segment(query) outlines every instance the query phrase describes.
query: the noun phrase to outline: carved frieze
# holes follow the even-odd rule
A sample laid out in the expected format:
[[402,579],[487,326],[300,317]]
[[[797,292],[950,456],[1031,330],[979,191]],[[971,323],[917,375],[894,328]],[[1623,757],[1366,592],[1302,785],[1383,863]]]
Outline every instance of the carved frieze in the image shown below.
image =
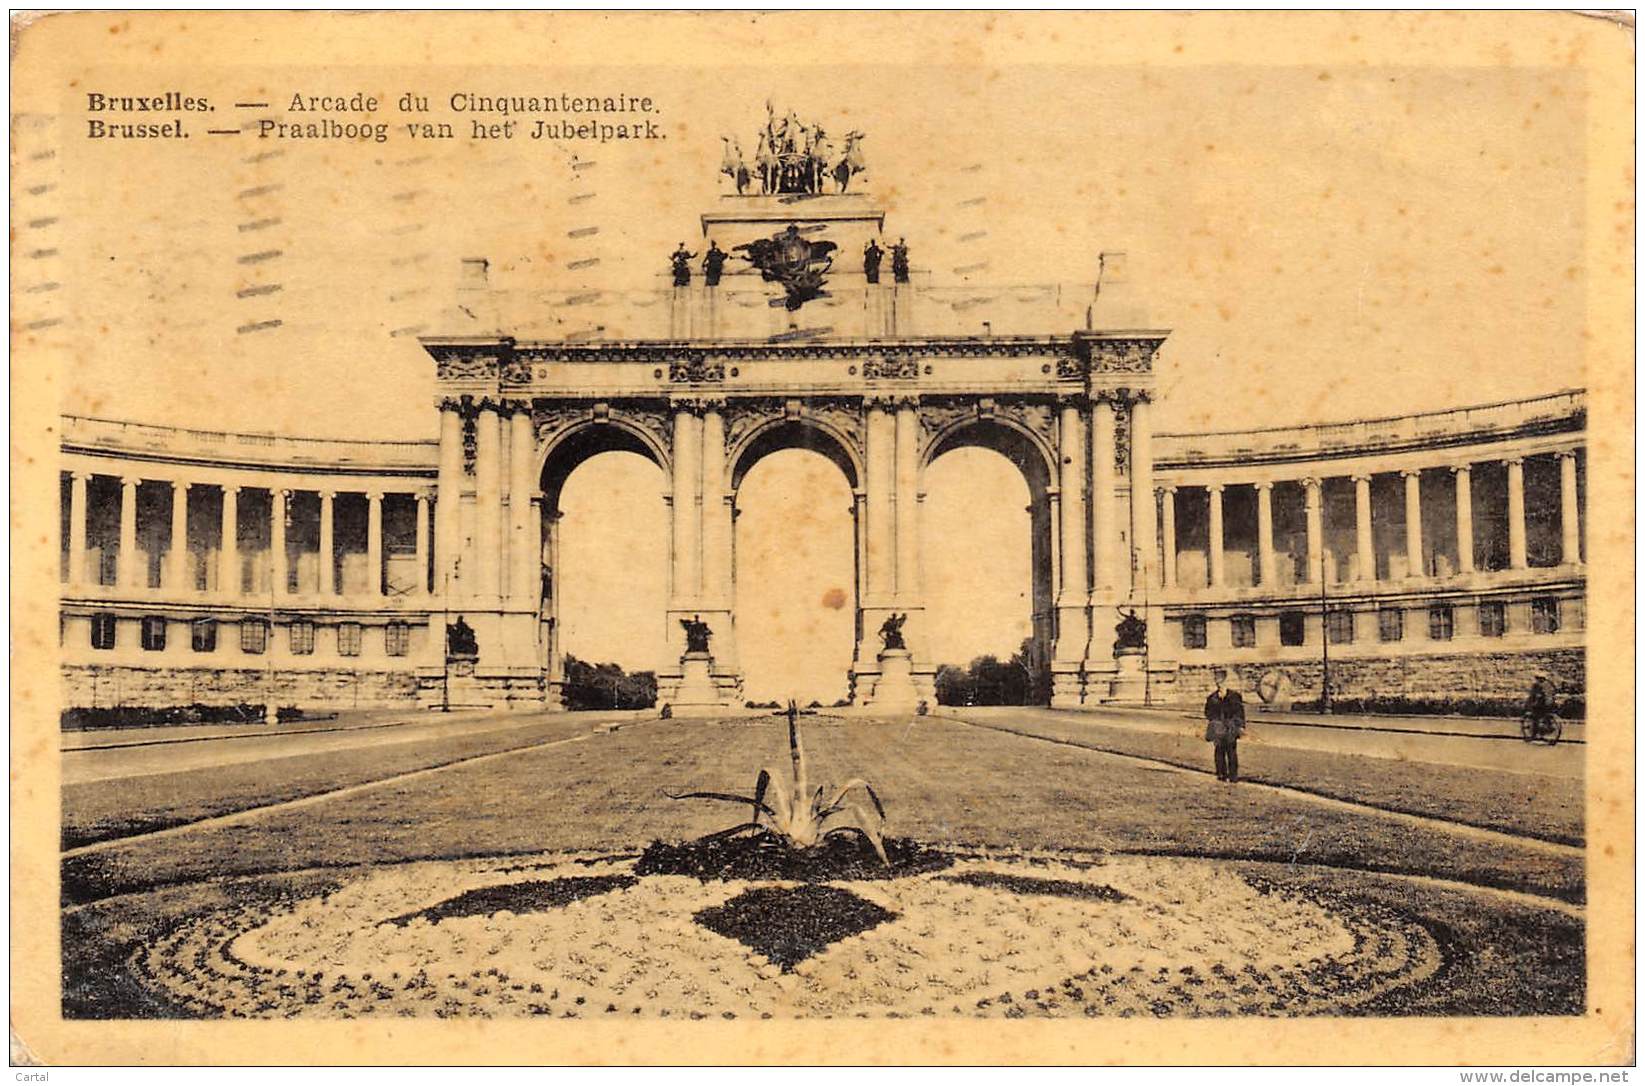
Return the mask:
[[928,439],[963,421],[978,417],[977,401],[968,399],[934,398],[928,397],[922,400],[918,414],[919,421]]
[[499,365],[499,354],[495,352],[443,351],[435,355],[437,376],[440,381],[488,381],[497,378]]
[[1056,448],[1057,426],[1057,411],[1054,403],[1044,400],[1016,398],[1003,398],[998,401],[997,414],[1011,419],[1037,436],[1050,448]]
[[868,380],[912,380],[918,377],[920,368],[918,360],[912,357],[868,358],[862,365],[862,376]]
[[780,399],[768,397],[740,398],[729,401],[725,409],[726,452],[739,446],[751,432],[766,422],[782,416],[784,412],[784,402]]
[[[1115,470],[1117,478],[1129,478],[1129,452],[1131,445],[1130,411],[1122,408],[1114,411],[1115,417]],[[1104,409],[1114,409],[1101,404]]]
[[614,417],[643,429],[663,449],[671,448],[672,420],[668,411],[660,404],[625,402],[613,407]]
[[1058,357],[1056,365],[1056,371],[1058,379],[1083,379],[1086,375],[1088,367],[1083,360],[1072,357]]
[[683,361],[670,361],[668,370],[669,380],[673,383],[710,383],[723,382],[725,378],[725,365],[719,362],[710,362],[701,358],[694,358]]
[[537,400],[532,410],[533,428],[539,448],[552,441],[564,431],[589,417],[591,405],[574,401],[556,400]]
[[860,456],[864,454],[863,418],[859,401],[843,398],[820,398],[805,400],[803,407],[804,416],[814,418],[823,423],[849,440],[855,453]]
[[501,366],[501,381],[506,384],[529,384],[534,378],[533,366],[526,359],[517,356],[508,358]]
[[1163,339],[1153,338],[1094,339],[1091,343],[1091,367],[1094,372],[1106,374],[1119,373],[1152,373],[1154,359]]

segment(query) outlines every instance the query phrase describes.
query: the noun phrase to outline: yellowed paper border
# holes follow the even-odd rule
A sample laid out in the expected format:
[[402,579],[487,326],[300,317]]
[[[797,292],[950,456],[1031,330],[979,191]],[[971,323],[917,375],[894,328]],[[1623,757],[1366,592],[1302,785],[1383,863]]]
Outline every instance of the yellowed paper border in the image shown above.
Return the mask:
[[13,111],[50,113],[86,63],[163,67],[182,53],[221,66],[244,60],[309,67],[432,63],[460,54],[465,63],[530,66],[545,54],[598,66],[619,41],[625,62],[698,65],[733,56],[742,64],[784,66],[832,56],[897,68],[924,65],[1317,65],[1324,71],[1377,65],[1469,67],[1540,65],[1581,71],[1587,87],[1587,320],[1579,346],[1587,358],[1590,462],[1588,1015],[1584,1019],[1215,1021],[663,1023],[340,1022],[336,1024],[123,1022],[67,1022],[59,1018],[56,661],[58,403],[77,360],[50,332],[12,329],[13,749],[12,1029],[27,1050],[46,1063],[537,1063],[711,1062],[1058,1063],[1622,1063],[1633,1059],[1633,661],[1633,30],[1622,20],[1567,14],[1052,14],[608,15],[91,13],[17,18],[13,25]]

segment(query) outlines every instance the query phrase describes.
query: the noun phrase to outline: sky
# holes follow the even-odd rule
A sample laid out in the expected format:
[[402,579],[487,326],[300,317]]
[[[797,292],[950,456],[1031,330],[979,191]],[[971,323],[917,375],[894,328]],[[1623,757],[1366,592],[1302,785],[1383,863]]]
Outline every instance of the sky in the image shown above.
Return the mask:
[[[479,51],[456,48],[415,76],[381,67],[176,69],[178,84],[228,102],[251,95],[282,104],[296,88],[395,97],[412,88],[439,104],[451,93],[647,93],[668,139],[571,151],[536,141],[274,145],[243,136],[177,148],[65,140],[55,158],[19,157],[57,214],[43,267],[58,288],[18,297],[22,324],[38,309],[61,319],[49,334],[75,359],[61,394],[64,411],[182,426],[389,439],[435,436],[433,367],[415,336],[472,330],[453,305],[460,259],[486,256],[520,335],[557,335],[584,318],[543,302],[546,291],[649,291],[661,285],[667,254],[721,198],[720,135],[751,145],[768,101],[831,129],[866,132],[864,189],[886,210],[888,234],[908,237],[917,271],[936,287],[1058,283],[1072,300],[1089,293],[1100,251],[1127,253],[1129,305],[1170,335],[1160,359],[1159,430],[1230,429],[1431,410],[1583,385],[1585,108],[1580,72],[1543,67],[949,64],[926,67],[718,64],[677,58],[668,65],[580,67],[546,53],[538,66],[463,67]],[[951,453],[928,479],[928,547],[967,537],[945,509],[997,509],[1007,528],[926,560],[939,577],[968,577],[1002,598],[938,623],[944,660],[1013,651],[1026,626],[1026,489],[984,453]],[[609,455],[580,468],[567,487],[566,565],[570,651],[639,665],[654,651],[627,612],[657,590],[654,577],[606,587],[576,605],[572,571],[618,539],[666,548],[655,468]],[[840,551],[831,537],[789,541],[815,551],[816,584],[775,586],[741,618],[751,685],[765,648],[792,657],[816,634],[837,656],[839,615],[816,608]],[[844,479],[799,454],[756,467],[738,501],[747,525],[807,501],[838,505]],[[608,314],[613,332],[652,335],[657,309]],[[777,598],[791,615],[784,630],[763,627]],[[747,548],[742,569],[770,564],[760,547]]]

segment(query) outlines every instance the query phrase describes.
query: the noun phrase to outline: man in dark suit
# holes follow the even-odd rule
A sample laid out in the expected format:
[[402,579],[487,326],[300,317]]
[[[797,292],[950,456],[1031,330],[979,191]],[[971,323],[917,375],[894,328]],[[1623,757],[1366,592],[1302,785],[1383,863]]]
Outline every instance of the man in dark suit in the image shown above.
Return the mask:
[[1245,728],[1245,714],[1241,695],[1228,687],[1229,674],[1226,670],[1216,674],[1216,689],[1207,699],[1205,707],[1206,724],[1205,739],[1214,744],[1214,758],[1216,773],[1219,780],[1234,782],[1238,780],[1237,743]]

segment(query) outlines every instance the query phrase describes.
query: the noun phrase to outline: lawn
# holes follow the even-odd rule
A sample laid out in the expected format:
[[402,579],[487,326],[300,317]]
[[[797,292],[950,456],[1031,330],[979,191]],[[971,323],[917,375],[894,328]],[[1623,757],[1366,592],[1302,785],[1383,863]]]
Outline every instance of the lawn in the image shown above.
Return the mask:
[[[1223,785],[1209,778],[1147,768],[1068,745],[1054,745],[930,717],[894,722],[816,718],[804,723],[815,781],[867,776],[887,805],[890,834],[974,848],[1104,850],[1218,857],[1424,875],[1578,901],[1584,897],[1581,856],[1479,839],[1319,805],[1304,798]],[[786,731],[778,720],[756,718],[745,722],[660,721],[388,785],[295,810],[155,841],[138,840],[64,861],[64,903],[213,877],[410,860],[557,850],[636,850],[654,839],[697,836],[729,825],[744,813],[720,803],[670,800],[665,793],[694,789],[746,791],[761,765],[786,763]],[[220,773],[215,799],[211,782],[198,782],[198,809],[247,802]]]
[[[1557,775],[1502,771],[1242,743],[1241,775],[1246,780],[1285,786],[1329,797],[1574,845],[1584,844],[1584,781]],[[1151,758],[1210,774],[1211,750],[1199,734],[1204,722],[1183,720],[1180,735],[1106,724],[1098,717],[1066,718],[1031,710],[1018,714],[991,713],[973,718],[978,725],[1102,750]]]
[[348,749],[154,775],[71,784],[62,788],[62,848],[66,849],[298,798],[481,755],[524,747],[587,732],[592,718],[567,714],[554,716],[529,726],[438,737],[409,742],[394,742],[394,729],[373,733],[384,741]]

